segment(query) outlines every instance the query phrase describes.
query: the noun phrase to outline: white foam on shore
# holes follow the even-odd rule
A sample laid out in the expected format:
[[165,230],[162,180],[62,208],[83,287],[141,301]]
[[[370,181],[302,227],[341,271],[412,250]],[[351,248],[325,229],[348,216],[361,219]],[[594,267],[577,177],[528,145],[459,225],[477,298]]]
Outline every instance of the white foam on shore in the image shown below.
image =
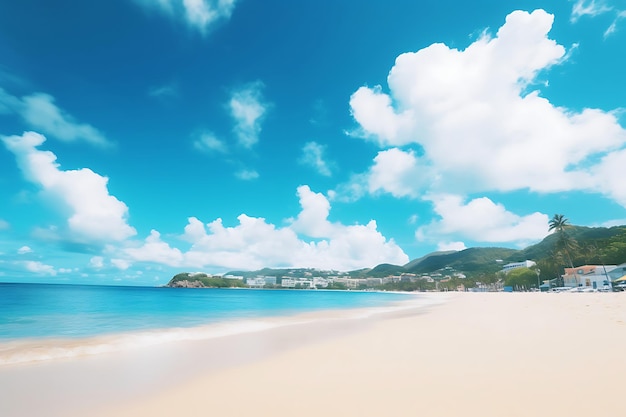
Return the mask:
[[217,338],[264,331],[280,327],[299,325],[324,321],[346,319],[363,320],[386,314],[425,308],[445,302],[446,297],[420,294],[420,297],[390,305],[366,308],[312,312],[291,316],[236,320],[186,328],[171,328],[75,339],[36,339],[0,342],[0,366],[49,361],[130,350],[175,342],[207,340]]

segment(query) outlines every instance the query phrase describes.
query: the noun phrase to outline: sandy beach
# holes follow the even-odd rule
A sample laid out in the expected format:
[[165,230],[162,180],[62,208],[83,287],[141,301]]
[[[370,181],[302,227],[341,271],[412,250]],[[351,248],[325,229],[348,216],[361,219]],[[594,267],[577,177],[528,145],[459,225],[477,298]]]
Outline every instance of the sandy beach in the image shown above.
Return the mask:
[[[134,389],[121,369],[118,375],[129,388],[120,390],[109,365],[97,389],[85,390],[84,396],[99,396],[88,403],[83,397],[83,409],[68,407],[68,398],[57,395],[47,407],[74,412],[78,417],[88,405],[92,416],[283,416],[512,416],[626,416],[626,360],[622,357],[626,339],[626,293],[461,293],[446,295],[446,302],[423,311],[409,311],[372,320],[352,320],[339,325],[321,322],[314,326],[298,326],[232,340],[221,347],[216,345],[170,346],[169,357],[184,355],[186,361],[164,364],[162,356],[149,359],[143,353],[144,367],[137,366],[136,371],[150,369],[152,385],[141,379],[144,389]],[[20,368],[11,370],[24,378],[56,374],[56,384],[62,384],[71,374],[76,381],[101,378],[94,368],[117,363],[120,368],[120,355],[93,359],[79,366],[73,361],[44,366],[40,369]],[[15,404],[2,415],[28,411]],[[0,383],[6,384],[7,370],[0,370]],[[205,366],[212,359],[221,366]],[[136,362],[131,355],[122,363]],[[36,391],[30,391],[31,398],[37,398]],[[232,342],[240,344],[235,353]]]

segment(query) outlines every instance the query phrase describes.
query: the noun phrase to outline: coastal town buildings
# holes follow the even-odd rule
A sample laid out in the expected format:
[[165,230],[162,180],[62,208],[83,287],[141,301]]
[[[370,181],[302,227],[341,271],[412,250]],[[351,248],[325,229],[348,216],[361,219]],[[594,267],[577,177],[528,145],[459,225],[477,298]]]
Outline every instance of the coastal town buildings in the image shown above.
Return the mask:
[[601,289],[606,287],[610,287],[612,278],[609,274],[618,267],[615,265],[585,265],[573,268],[565,268],[565,273],[562,275],[564,287],[582,287],[594,289]]

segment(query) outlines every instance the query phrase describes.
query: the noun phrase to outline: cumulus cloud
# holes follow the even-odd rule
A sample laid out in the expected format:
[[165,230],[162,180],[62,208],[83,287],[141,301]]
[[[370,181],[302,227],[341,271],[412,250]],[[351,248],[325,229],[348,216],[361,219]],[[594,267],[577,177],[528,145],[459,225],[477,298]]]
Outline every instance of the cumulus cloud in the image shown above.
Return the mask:
[[301,186],[296,190],[300,201],[301,211],[296,218],[292,220],[291,228],[295,231],[311,237],[317,238],[330,237],[339,226],[331,224],[328,220],[331,207],[329,200],[322,193],[315,193],[307,186]]
[[331,171],[329,166],[324,157],[326,147],[314,141],[312,141],[305,144],[302,150],[302,157],[300,158],[300,162],[313,168],[320,174],[324,176],[331,176]]
[[79,123],[69,114],[57,106],[53,97],[44,93],[36,93],[20,98],[10,95],[0,87],[0,113],[18,115],[29,127],[66,142],[83,141],[100,146],[107,146],[111,145],[107,138],[99,130],[88,124]]
[[260,133],[262,129],[261,123],[270,105],[263,101],[263,95],[262,93],[263,85],[260,81],[249,84],[241,88],[234,90],[228,103],[228,108],[232,118],[235,122],[234,132],[238,140],[238,143],[245,148],[250,148],[258,142]]
[[379,152],[374,159],[374,163],[367,176],[368,180],[368,189],[370,193],[375,193],[379,191],[384,191],[396,197],[416,197],[416,191],[423,182],[422,178],[428,178],[423,169],[419,166],[419,162],[413,151],[406,152],[397,148],[393,148],[388,150]]
[[21,254],[25,254],[33,252],[32,251],[32,249],[28,246],[23,246],[19,248],[17,252],[21,255]]
[[[369,192],[381,190],[399,196],[418,196],[424,193],[449,193],[526,190],[545,193],[575,190],[598,191],[625,204],[626,185],[615,181],[611,169],[621,160],[626,141],[626,130],[620,125],[614,112],[595,109],[574,110],[556,106],[534,89],[539,74],[567,58],[566,49],[548,37],[554,17],[540,9],[531,13],[516,11],[507,16],[505,23],[493,37],[486,33],[464,50],[453,49],[443,44],[434,44],[416,52],[399,55],[388,77],[389,93],[384,93],[381,87],[362,87],[353,94],[350,101],[353,116],[359,125],[358,135],[383,147],[419,146],[422,152],[419,156],[398,149],[379,153],[372,169],[363,177],[355,176],[357,184],[365,182],[370,185]],[[401,166],[391,163],[391,159],[403,162]],[[416,176],[419,180],[409,181],[410,176]]]
[[95,256],[91,258],[90,257],[89,266],[89,267],[97,269],[100,269],[104,267],[104,258],[101,256]]
[[62,170],[56,160],[56,155],[49,151],[42,151],[37,148],[46,141],[44,136],[34,132],[27,132],[20,136],[6,136],[0,137],[7,148],[15,154],[18,165],[27,180],[41,187],[45,195],[61,203],[64,207],[68,216],[67,225],[72,238],[76,240],[93,242],[118,241],[125,239],[135,234],[135,229],[127,224],[128,211],[127,206],[109,193],[107,186],[108,178],[99,175],[87,168],[75,170]]
[[205,35],[217,24],[220,22],[229,20],[235,7],[236,0],[135,0],[140,4],[149,9],[156,9],[170,17],[185,21],[189,27]]
[[399,198],[406,197],[415,199],[426,186],[435,186],[436,176],[431,168],[411,150],[405,151],[398,148],[391,148],[386,150],[378,152],[370,168],[365,173],[353,174],[347,182],[339,184],[335,189],[329,192],[329,196],[334,200],[349,202],[357,200],[368,194],[376,195],[382,193],[387,193]]
[[37,274],[56,276],[57,272],[53,266],[45,264],[39,261],[25,261],[22,263],[27,271]]
[[181,266],[183,263],[183,255],[180,250],[171,247],[166,243],[161,240],[159,231],[152,230],[150,234],[145,240],[141,246],[126,248],[125,252],[133,261],[140,261],[153,262],[163,264],[170,266]]
[[[129,261],[124,259],[112,258],[110,261],[112,265],[116,268],[120,270],[127,270],[132,265]],[[142,271],[138,271],[139,274]]]
[[225,226],[220,218],[205,224],[195,217],[190,217],[181,238],[192,245],[185,253],[163,241],[158,232],[153,231],[142,245],[125,249],[125,254],[135,261],[150,261],[178,267],[225,269],[237,268],[256,269],[268,266],[279,267],[312,267],[341,270],[350,270],[385,263],[405,264],[409,257],[390,239],[386,239],[377,229],[376,221],[371,221],[365,225],[346,225],[329,222],[330,202],[321,194],[312,192],[308,186],[302,186],[297,189],[302,210],[295,219],[290,219],[286,227],[278,227],[268,222],[263,218],[253,217],[243,214],[237,217],[238,224],[234,226]]
[[478,242],[498,243],[503,242],[518,242],[520,246],[524,246],[530,242],[537,241],[545,237],[548,228],[549,216],[537,212],[524,216],[520,216],[507,210],[503,205],[495,203],[487,197],[477,198],[465,203],[463,198],[457,195],[435,195],[429,197],[439,218],[428,225],[419,228],[416,234],[418,238],[423,239],[427,236],[431,237],[460,236]]

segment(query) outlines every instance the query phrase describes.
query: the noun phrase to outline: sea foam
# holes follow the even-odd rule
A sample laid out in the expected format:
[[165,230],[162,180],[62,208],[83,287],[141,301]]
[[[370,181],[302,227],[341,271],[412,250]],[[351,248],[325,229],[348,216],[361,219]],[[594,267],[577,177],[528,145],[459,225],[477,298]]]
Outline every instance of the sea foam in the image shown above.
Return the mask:
[[178,342],[207,340],[270,330],[281,327],[340,320],[366,320],[378,316],[434,306],[445,301],[443,297],[426,297],[422,296],[398,303],[377,307],[359,308],[343,310],[318,311],[289,316],[268,317],[256,319],[238,319],[191,327],[144,330],[89,337],[65,339],[59,338],[20,339],[13,341],[0,342],[0,366],[59,360],[131,350]]

